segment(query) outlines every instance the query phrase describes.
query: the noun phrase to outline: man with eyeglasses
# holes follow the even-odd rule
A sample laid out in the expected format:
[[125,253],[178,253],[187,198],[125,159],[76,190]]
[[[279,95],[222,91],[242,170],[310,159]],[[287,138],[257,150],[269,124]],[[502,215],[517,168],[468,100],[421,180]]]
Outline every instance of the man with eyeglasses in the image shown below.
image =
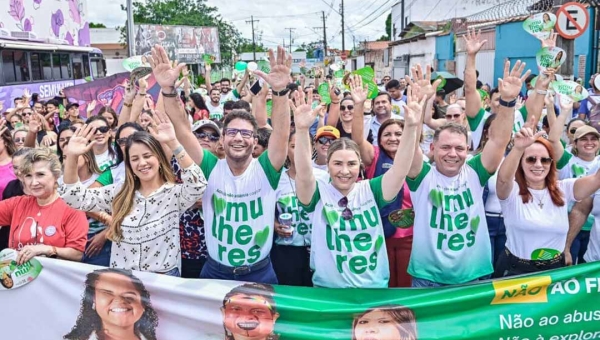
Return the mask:
[[327,164],[327,154],[329,147],[333,141],[340,138],[340,133],[338,129],[334,127],[330,126],[323,126],[317,130],[315,137],[315,142],[314,146],[316,153],[316,158],[313,162],[313,168],[322,170],[326,172],[328,171]]
[[192,129],[202,148],[211,152],[216,155],[218,142],[221,136],[220,130],[217,124],[210,120],[201,120],[193,124]]
[[235,110],[225,117],[221,140],[226,157],[220,160],[209,151],[200,149],[198,141],[192,132],[185,113],[178,99],[174,86],[182,67],[173,68],[163,48],[157,45],[153,50],[152,65],[156,81],[161,87],[166,112],[175,126],[177,137],[191,157],[200,165],[209,183],[202,200],[205,225],[210,226],[205,236],[209,256],[200,274],[201,278],[233,280],[276,284],[277,280],[269,256],[272,245],[276,202],[275,192],[287,154],[290,131],[290,107],[288,101],[288,84],[291,71],[291,56],[286,54],[284,48],[278,47],[277,57],[270,51],[271,72],[267,74],[258,70],[254,72],[269,84],[273,91],[271,125],[273,129],[267,151],[256,159],[252,158],[252,152],[257,142],[256,137],[258,125],[254,116],[243,110]]
[[380,86],[378,86],[378,88],[380,92],[384,92],[386,91],[385,88],[386,84],[391,80],[391,77],[387,75],[382,78],[382,82]]

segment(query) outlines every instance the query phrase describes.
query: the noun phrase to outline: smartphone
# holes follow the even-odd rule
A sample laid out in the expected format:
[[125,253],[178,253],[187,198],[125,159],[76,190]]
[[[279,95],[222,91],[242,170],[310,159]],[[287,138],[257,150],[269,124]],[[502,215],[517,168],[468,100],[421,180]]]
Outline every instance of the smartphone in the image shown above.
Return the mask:
[[258,95],[262,88],[260,80],[258,80],[251,86],[250,90],[254,95]]

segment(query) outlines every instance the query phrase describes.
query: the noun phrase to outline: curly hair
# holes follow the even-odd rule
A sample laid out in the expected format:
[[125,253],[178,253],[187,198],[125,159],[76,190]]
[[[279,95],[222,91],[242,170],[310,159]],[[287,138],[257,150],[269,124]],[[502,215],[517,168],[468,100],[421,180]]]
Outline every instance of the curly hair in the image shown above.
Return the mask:
[[158,316],[151,304],[149,293],[140,279],[133,275],[131,271],[122,269],[112,268],[105,268],[88,273],[86,278],[85,287],[81,302],[80,312],[75,325],[63,338],[69,340],[87,340],[94,331],[99,340],[104,340],[102,321],[92,306],[94,302],[95,290],[95,286],[101,275],[107,273],[118,274],[127,277],[141,296],[141,301],[144,311],[140,319],[134,324],[134,331],[138,337],[142,335],[148,340],[156,340],[156,329],[158,325]]
[[[277,309],[275,304],[274,295],[274,290],[272,286],[266,284],[254,283],[245,283],[245,284],[238,286],[234,288],[225,295],[223,299],[223,308],[225,308],[227,304],[232,297],[236,295],[241,294],[252,296],[258,296],[262,298],[270,304],[271,308],[271,315],[277,314]],[[235,340],[233,334],[226,328],[224,323],[225,340]],[[279,335],[272,333],[267,336],[266,340],[279,340]]]

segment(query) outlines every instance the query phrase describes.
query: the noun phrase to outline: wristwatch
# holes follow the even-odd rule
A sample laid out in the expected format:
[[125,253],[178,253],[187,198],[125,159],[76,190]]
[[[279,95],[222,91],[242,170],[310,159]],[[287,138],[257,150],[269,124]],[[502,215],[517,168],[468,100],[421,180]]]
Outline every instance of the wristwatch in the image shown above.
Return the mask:
[[291,90],[287,87],[280,91],[278,91],[272,90],[272,95],[277,96],[286,96],[290,91]]
[[511,101],[504,101],[501,96],[499,99],[499,104],[502,106],[511,108],[512,107],[516,106],[516,104],[517,98],[515,98]]
[[57,250],[55,246],[52,246],[52,249],[50,253],[47,257],[50,258],[57,258],[58,256]]

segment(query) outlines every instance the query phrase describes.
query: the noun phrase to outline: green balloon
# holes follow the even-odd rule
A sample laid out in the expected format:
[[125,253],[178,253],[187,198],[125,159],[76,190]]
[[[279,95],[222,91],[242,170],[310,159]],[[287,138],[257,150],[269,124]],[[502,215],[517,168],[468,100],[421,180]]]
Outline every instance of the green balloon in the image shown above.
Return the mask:
[[237,61],[235,65],[235,69],[239,71],[242,71],[246,70],[247,67],[247,63],[243,61]]

